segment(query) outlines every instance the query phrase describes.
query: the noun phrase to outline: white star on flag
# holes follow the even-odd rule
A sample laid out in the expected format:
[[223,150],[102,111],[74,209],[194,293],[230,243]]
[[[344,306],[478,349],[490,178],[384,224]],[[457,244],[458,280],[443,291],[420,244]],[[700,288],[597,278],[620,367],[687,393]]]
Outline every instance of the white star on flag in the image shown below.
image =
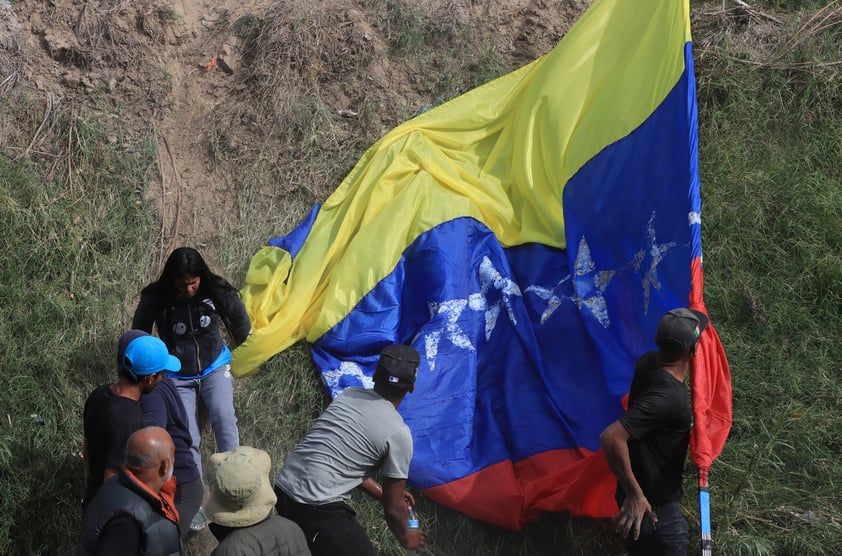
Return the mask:
[[[456,347],[470,351],[476,350],[469,338],[457,323],[466,306],[473,311],[483,311],[485,315],[485,337],[489,339],[496,325],[503,304],[512,323],[516,326],[517,322],[511,303],[511,296],[521,296],[521,289],[516,283],[499,272],[488,257],[484,257],[478,270],[480,291],[470,294],[466,299],[453,299],[439,303],[433,302],[429,303],[431,319],[438,315],[445,317],[445,324],[443,328],[425,333],[424,342],[425,354],[430,370],[435,370],[435,360],[437,356],[440,342],[443,337]],[[493,290],[500,291],[500,298],[494,303],[489,302],[488,295]]]
[[334,369],[322,374],[322,379],[325,385],[330,391],[333,397],[340,393],[340,383],[344,377],[348,377],[355,378],[359,380],[364,388],[373,388],[373,379],[365,375],[361,367],[356,363],[348,361],[341,361],[338,369]]
[[603,327],[607,328],[610,324],[606,303],[603,294],[608,287],[616,271],[598,271],[591,255],[590,249],[585,238],[582,237],[574,266],[574,274],[573,287],[580,310],[584,305]]
[[[636,253],[628,265],[636,272],[640,271],[648,254],[650,258],[650,262],[649,267],[645,273],[641,283],[644,296],[644,313],[648,313],[648,308],[651,297],[651,290],[654,289],[659,292],[662,290],[662,285],[658,277],[658,266],[665,258],[669,250],[676,246],[677,242],[672,242],[657,244],[654,222],[655,218],[655,211],[653,211],[647,225],[647,245]],[[692,220],[692,215],[696,213],[691,213],[690,217]]]
[[463,311],[468,304],[468,299],[454,299],[439,303],[429,303],[431,319],[439,314],[445,317],[445,324],[443,329],[435,330],[427,334],[425,338],[425,354],[431,371],[435,371],[435,359],[438,353],[438,347],[443,331],[446,337],[454,346],[471,351],[476,350],[468,337],[457,323]]
[[[511,303],[510,296],[522,296],[520,287],[512,280],[503,276],[494,266],[488,257],[484,257],[479,269],[480,287],[480,292],[469,296],[469,305],[472,310],[485,312],[486,321],[485,326],[485,333],[486,339],[490,339],[491,334],[496,326],[497,318],[501,309],[501,304],[506,308],[509,318],[513,325],[518,325]],[[490,289],[498,290],[501,295],[497,302],[489,304],[488,295]]]
[[564,299],[575,300],[572,296],[560,296],[555,293],[565,283],[572,278],[568,274],[552,288],[546,288],[536,285],[532,285],[526,288],[525,292],[532,293],[541,299],[547,302],[547,307],[543,312],[539,323],[544,324],[558,308]]

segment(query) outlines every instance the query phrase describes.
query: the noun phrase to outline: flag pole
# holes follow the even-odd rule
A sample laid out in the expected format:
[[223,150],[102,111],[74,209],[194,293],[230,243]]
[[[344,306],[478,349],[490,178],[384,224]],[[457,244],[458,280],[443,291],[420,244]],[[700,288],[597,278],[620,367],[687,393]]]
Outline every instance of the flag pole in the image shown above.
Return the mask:
[[708,467],[698,466],[699,488],[699,501],[700,523],[701,551],[702,556],[712,556],[712,541],[710,515],[710,495],[708,479],[709,471]]

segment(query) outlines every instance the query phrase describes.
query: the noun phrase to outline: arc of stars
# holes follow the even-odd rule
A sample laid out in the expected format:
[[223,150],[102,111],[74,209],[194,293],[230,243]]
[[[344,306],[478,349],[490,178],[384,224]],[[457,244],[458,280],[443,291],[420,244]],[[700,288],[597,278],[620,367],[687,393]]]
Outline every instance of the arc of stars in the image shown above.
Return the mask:
[[[648,264],[641,283],[644,299],[644,310],[648,311],[652,290],[661,291],[663,287],[658,277],[658,268],[672,248],[678,246],[677,242],[658,243],[655,228],[655,210],[646,225],[646,244],[635,253],[627,264],[620,270],[599,270],[592,256],[590,248],[585,237],[581,238],[572,273],[564,277],[550,288],[536,284],[528,286],[524,291],[533,294],[547,303],[539,322],[545,324],[566,299],[575,302],[580,310],[585,309],[604,327],[610,327],[610,320],[604,295],[616,274],[630,270],[639,273],[648,259]],[[487,340],[491,337],[503,308],[513,325],[518,325],[511,298],[524,295],[518,284],[498,271],[488,257],[484,257],[478,269],[480,289],[464,298],[429,303],[430,317],[442,316],[445,324],[439,329],[426,332],[423,337],[425,354],[430,370],[435,370],[435,362],[438,355],[440,342],[445,339],[458,348],[470,351],[476,350],[470,338],[460,326],[459,321],[466,308],[475,311],[483,311],[485,319],[485,336]],[[329,387],[331,383],[337,384],[341,375],[350,374],[359,377],[364,384],[369,380],[355,364],[343,362],[340,368],[327,375],[325,379]],[[568,280],[572,280],[573,295],[561,295],[562,287]],[[689,225],[701,223],[699,213],[692,212],[688,216]],[[494,291],[499,292],[499,297],[493,303],[490,298]]]

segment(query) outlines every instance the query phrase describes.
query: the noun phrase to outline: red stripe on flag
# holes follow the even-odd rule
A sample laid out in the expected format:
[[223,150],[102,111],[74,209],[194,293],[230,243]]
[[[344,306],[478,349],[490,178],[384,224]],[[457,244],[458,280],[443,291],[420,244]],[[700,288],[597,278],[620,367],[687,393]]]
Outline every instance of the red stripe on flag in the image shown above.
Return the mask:
[[445,506],[459,508],[459,511],[477,519],[508,529],[519,530],[542,511],[569,511],[576,514],[597,517],[612,517],[618,512],[614,497],[616,482],[601,451],[595,453],[587,450],[568,449],[547,451],[516,463],[508,461],[496,464],[456,481],[424,490],[425,495]]

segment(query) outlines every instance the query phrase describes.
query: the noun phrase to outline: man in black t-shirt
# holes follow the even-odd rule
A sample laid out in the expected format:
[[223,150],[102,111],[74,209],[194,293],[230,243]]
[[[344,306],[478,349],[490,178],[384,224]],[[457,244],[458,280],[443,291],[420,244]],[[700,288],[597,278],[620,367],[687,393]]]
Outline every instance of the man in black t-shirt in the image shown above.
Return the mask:
[[111,384],[105,384],[98,387],[91,393],[85,403],[83,415],[84,437],[83,457],[88,468],[86,493],[81,505],[84,510],[105,480],[114,475],[125,461],[126,444],[131,434],[144,427],[144,416],[138,400],[142,393],[150,393],[160,381],[164,370],[176,372],[180,369],[180,361],[169,353],[165,345],[160,339],[147,335],[141,331],[130,330],[122,335],[118,344],[118,382]]
[[707,325],[709,319],[701,312],[680,308],[668,312],[659,323],[655,339],[659,351],[646,353],[638,359],[630,388],[628,411],[604,430],[600,438],[607,461],[618,481],[617,498],[620,510],[612,523],[627,538],[627,550],[630,555],[685,555],[688,543],[688,524],[681,511],[682,477],[692,425],[692,412],[685,380],[690,371],[700,335]]

